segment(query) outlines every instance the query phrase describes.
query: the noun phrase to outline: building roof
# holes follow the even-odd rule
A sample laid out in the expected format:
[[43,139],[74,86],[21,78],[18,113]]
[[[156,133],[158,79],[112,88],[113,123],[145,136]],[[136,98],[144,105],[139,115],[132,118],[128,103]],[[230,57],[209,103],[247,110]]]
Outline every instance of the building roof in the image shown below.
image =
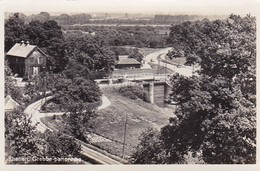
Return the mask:
[[26,58],[36,49],[39,50],[42,54],[46,56],[47,55],[36,46],[34,45],[26,44],[16,43],[7,53],[8,54],[6,55],[19,57]]
[[125,59],[118,60],[120,61],[116,64],[120,65],[125,64],[131,65],[132,64],[142,64],[136,60],[132,58],[127,58]]
[[118,56],[119,60],[128,58],[128,55],[120,55]]
[[19,106],[20,106],[15,100],[14,101],[10,95],[7,95],[5,98],[5,111],[10,111],[18,107]]

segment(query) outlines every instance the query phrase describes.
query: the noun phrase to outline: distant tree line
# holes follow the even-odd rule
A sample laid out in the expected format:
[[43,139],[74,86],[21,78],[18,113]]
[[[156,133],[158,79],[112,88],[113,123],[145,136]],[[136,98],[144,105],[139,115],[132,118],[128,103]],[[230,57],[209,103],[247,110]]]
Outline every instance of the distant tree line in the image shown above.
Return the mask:
[[[23,19],[26,24],[31,23],[29,22],[36,21],[45,22],[49,20],[53,20],[57,22],[60,25],[67,25],[80,24],[84,24],[89,23],[90,19],[92,18],[90,14],[76,14],[72,15],[64,14],[53,16],[46,12],[41,12],[38,14],[34,14],[26,16],[25,14],[21,13],[17,14],[19,15],[19,18]],[[11,17],[12,17],[13,14],[8,15]]]
[[[95,35],[101,37],[107,41],[110,46],[124,46],[129,45],[127,46],[141,47],[160,48],[165,47],[167,46],[166,42],[168,27],[164,26],[160,27],[160,26],[156,27],[148,26],[98,26],[63,26],[62,28],[65,30],[81,30],[81,31],[90,33],[95,32]],[[163,34],[159,33],[163,32]]]
[[174,24],[179,24],[185,21],[191,21],[203,19],[204,18],[200,18],[203,16],[193,15],[163,15],[157,14],[159,15],[154,15],[154,22],[156,23],[163,24],[168,23],[166,24],[171,24],[176,23]]

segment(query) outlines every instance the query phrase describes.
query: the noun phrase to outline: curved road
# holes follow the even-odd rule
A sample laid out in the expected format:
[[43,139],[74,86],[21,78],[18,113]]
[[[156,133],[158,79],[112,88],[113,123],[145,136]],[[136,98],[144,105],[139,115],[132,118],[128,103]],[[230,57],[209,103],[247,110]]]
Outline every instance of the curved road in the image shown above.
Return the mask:
[[[53,98],[54,97],[51,96],[44,98],[37,101],[33,103],[28,106],[27,107],[24,112],[28,115],[31,116],[32,124],[34,125],[38,124],[37,125],[36,127],[38,131],[43,132],[50,128],[46,126],[46,125],[42,123],[40,119],[43,117],[57,115],[63,115],[64,113],[65,112],[55,113],[40,113],[40,109],[42,105],[43,104],[47,101]],[[102,105],[98,107],[98,110],[101,110],[109,106],[110,106],[111,102],[110,101],[107,97],[103,95],[101,98],[102,102]]]
[[158,58],[157,60],[158,56],[162,55],[160,56],[165,56],[168,52],[168,51],[172,49],[173,48],[165,48],[163,49],[162,49],[147,55],[144,60],[145,60],[145,63],[147,63],[151,62],[157,64],[158,64]]
[[[149,62],[155,64],[159,64],[159,58],[161,59],[165,59],[165,57],[169,50],[171,50],[171,48],[166,48],[152,53],[146,56],[145,57],[144,59],[145,63],[144,68],[149,68],[148,64]],[[191,76],[193,75],[193,67],[189,66],[183,66],[183,65],[178,67],[175,65],[174,65],[160,61],[160,65],[164,66],[181,75],[190,77]],[[194,68],[194,70],[198,70],[200,68]]]

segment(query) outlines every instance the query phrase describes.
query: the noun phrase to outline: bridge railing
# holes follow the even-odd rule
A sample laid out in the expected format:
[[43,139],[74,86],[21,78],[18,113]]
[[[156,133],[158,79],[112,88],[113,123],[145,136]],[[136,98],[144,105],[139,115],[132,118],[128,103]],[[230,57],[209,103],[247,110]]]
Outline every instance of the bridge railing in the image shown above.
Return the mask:
[[113,75],[111,78],[111,79],[116,78],[131,78],[144,77],[148,76],[159,77],[163,77],[172,75],[170,74],[158,74],[146,73],[142,73],[140,74],[121,74]]

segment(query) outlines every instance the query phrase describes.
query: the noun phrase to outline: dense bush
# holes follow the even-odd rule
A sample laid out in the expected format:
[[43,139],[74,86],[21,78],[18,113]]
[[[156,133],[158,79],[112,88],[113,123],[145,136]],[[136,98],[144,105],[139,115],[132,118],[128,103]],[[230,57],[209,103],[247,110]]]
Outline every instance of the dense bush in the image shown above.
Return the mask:
[[[18,108],[12,111],[5,112],[5,144],[6,160],[6,164],[69,164],[80,164],[84,163],[82,160],[78,159],[79,152],[81,151],[81,147],[75,139],[71,137],[55,131],[47,131],[42,133],[37,130],[36,126],[32,124],[31,117],[27,114],[23,112],[24,108]],[[69,161],[65,160],[66,158],[70,158],[74,160]]]
[[150,100],[148,94],[143,88],[136,86],[123,86],[125,87],[121,87],[117,90],[125,96],[131,99],[135,99],[134,100],[139,98],[140,99],[146,102],[150,102]]

